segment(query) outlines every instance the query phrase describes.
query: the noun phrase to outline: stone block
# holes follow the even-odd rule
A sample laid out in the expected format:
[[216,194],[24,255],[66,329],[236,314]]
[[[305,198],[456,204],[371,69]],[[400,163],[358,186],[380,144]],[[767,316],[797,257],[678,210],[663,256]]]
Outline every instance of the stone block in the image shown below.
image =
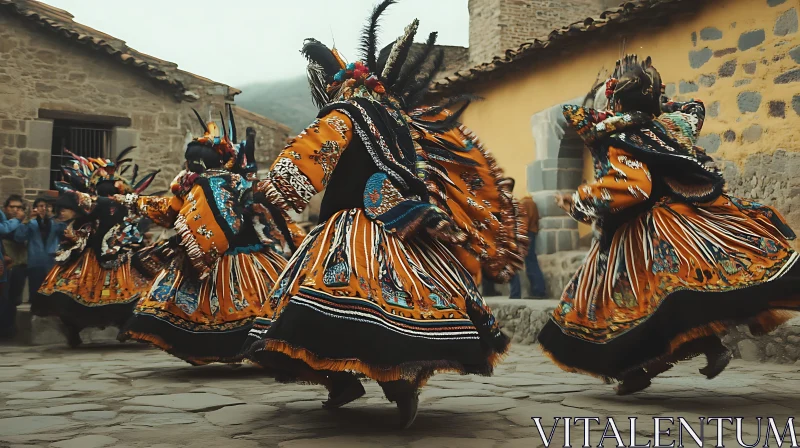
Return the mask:
[[[30,336],[27,338],[32,345],[41,345],[62,344],[66,345],[66,338],[62,332],[60,319],[52,317],[43,317],[33,316],[30,320]],[[84,343],[111,342],[115,342],[118,330],[114,328],[99,329],[95,328],[89,328],[81,331],[81,337]]]
[[737,66],[738,61],[735,58],[734,60],[728,61],[722,64],[719,68],[718,73],[720,77],[725,78],[732,77],[735,73]]
[[674,97],[677,92],[676,84],[674,83],[667,83],[665,87],[665,95],[670,98]]
[[767,2],[768,6],[773,7],[780,5],[786,2],[786,0],[767,0]]
[[542,167],[543,161],[538,160],[529,164],[526,171],[527,183],[527,192],[533,192],[545,190],[542,175]]
[[582,183],[583,179],[583,174],[581,170],[577,170],[573,169],[569,170],[561,169],[556,171],[558,172],[556,189],[561,190],[573,190],[577,188]]
[[52,147],[53,131],[53,120],[40,120],[35,120],[27,121],[28,148],[32,149],[45,150],[50,151]]
[[786,118],[786,103],[783,101],[771,101],[768,103],[769,109],[768,113],[770,117],[779,118]]
[[792,107],[795,112],[799,117],[800,115],[800,94],[796,95],[794,95],[792,99]]
[[750,143],[754,143],[761,139],[763,132],[762,126],[755,124],[746,128],[742,133],[742,138],[743,142]]
[[696,92],[699,91],[699,87],[694,82],[690,81],[689,82],[681,80],[679,86],[679,90],[681,94],[690,93]]
[[731,48],[727,48],[714,51],[713,55],[718,58],[721,57],[728,55],[733,54],[737,52],[737,48],[729,47]]
[[[532,192],[532,196],[537,206],[541,218],[542,217],[560,217],[567,216],[563,210],[556,205],[555,197],[558,191],[546,190],[547,191]],[[571,192],[562,192],[567,193],[571,194]]]
[[132,127],[142,132],[156,132],[156,119],[153,115],[147,114],[133,114],[132,119]]
[[[49,163],[46,164],[40,163],[40,166],[33,169],[27,170],[26,177],[26,184],[28,187],[32,187],[38,190],[43,191],[49,190],[50,178]],[[40,153],[40,157],[49,157],[49,153],[45,154]]]
[[27,136],[21,134],[16,136],[16,140],[15,145],[18,148],[26,148],[27,146],[28,141],[27,140]]
[[19,152],[19,166],[25,168],[35,168],[39,166],[39,152],[32,150],[24,150]]
[[736,139],[736,133],[732,130],[728,130],[723,133],[723,140],[726,142],[734,142]]
[[9,156],[5,156],[3,157],[2,158],[2,166],[11,168],[16,167],[18,163],[18,159],[17,157]]
[[788,53],[793,60],[796,64],[800,64],[800,46],[796,46],[798,47],[795,47],[791,50]]
[[564,221],[572,218],[564,217],[547,217],[545,218],[540,218],[539,222],[539,226],[540,230],[545,230],[560,229],[563,227]]
[[553,254],[557,252],[557,242],[558,230],[541,230],[537,236],[537,240],[536,249],[537,255],[546,255]]
[[25,190],[25,185],[21,179],[16,177],[5,177],[0,180],[0,191],[2,191],[4,195],[17,194],[22,194]]
[[699,78],[699,82],[701,86],[708,87],[712,87],[716,82],[716,76],[714,75],[701,75]]
[[722,31],[714,27],[708,27],[700,30],[700,39],[705,41],[709,41],[718,40],[722,39],[723,34]]
[[158,125],[160,129],[169,128],[178,128],[178,118],[177,114],[173,113],[160,113],[158,117]]
[[738,43],[738,47],[740,51],[745,51],[758,46],[763,43],[766,37],[765,30],[761,29],[757,30],[754,30],[742,33],[739,38]]
[[547,159],[541,161],[543,169],[555,169],[559,168],[566,169],[583,169],[583,158],[559,158],[557,159]]
[[[111,152],[112,158],[114,157],[127,147],[139,145],[139,133],[137,130],[125,128],[116,127],[112,130],[111,143]],[[133,155],[135,160],[143,160],[141,150]],[[163,148],[164,151],[173,150],[173,148]]]
[[750,63],[746,63],[742,66],[746,74],[752,75],[756,73],[757,63],[755,62],[748,62]]
[[708,112],[710,117],[715,118],[719,115],[720,109],[720,102],[718,101],[713,101],[709,106]]
[[741,113],[751,112],[755,112],[759,109],[762,99],[761,93],[754,91],[746,91],[740,93],[737,98],[738,107]]
[[690,66],[695,69],[699,68],[706,64],[710,60],[713,55],[713,52],[710,48],[706,47],[700,50],[691,50],[689,53],[689,58]]
[[16,131],[18,128],[18,121],[16,120],[2,120],[0,123],[0,128],[4,131]]
[[749,85],[752,81],[749,79],[739,79],[741,80],[736,80],[734,83],[734,87],[741,87],[747,85]]
[[577,246],[578,234],[577,230],[559,230],[557,234],[557,241],[556,248],[557,252],[562,252],[574,250]]
[[780,15],[775,24],[774,33],[777,36],[785,36],[798,32],[798,14],[796,8],[792,8]]
[[705,149],[707,153],[712,153],[716,152],[719,148],[721,144],[721,139],[719,134],[707,134],[700,137],[697,141],[697,145]]
[[542,170],[542,180],[543,190],[558,190],[558,185],[559,177],[562,170]]
[[800,69],[796,69],[789,71],[780,75],[774,79],[774,84],[786,84],[800,81]]

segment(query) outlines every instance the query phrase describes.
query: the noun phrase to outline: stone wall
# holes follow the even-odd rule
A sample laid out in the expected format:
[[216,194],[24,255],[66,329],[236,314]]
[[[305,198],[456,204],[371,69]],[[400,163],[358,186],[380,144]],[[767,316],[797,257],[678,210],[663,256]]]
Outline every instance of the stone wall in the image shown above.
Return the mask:
[[[162,173],[153,184],[152,190],[164,189],[181,168],[183,151],[187,136],[200,133],[200,128],[190,109],[194,106],[205,117],[217,117],[225,102],[232,100],[229,87],[193,76],[196,84],[188,86],[200,98],[191,104],[178,100],[170,89],[104,53],[65,39],[26,20],[4,14],[0,18],[0,179],[0,194],[23,193],[29,199],[49,188],[49,173],[53,120],[39,118],[40,110],[46,109],[98,116],[124,117],[131,120],[131,126],[115,128],[112,135],[112,152],[130,145],[139,147],[133,156],[143,170],[161,169]],[[241,119],[242,132],[248,123],[261,122],[259,151],[263,154],[273,154],[284,145],[290,129],[254,114]]]
[[492,57],[501,53],[508,49],[516,49],[522,43],[547,36],[551,31],[598,14],[612,2],[601,0],[469,0],[470,24],[469,42],[470,46],[470,61],[473,65],[491,61]]
[[776,207],[785,214],[792,228],[800,228],[800,156],[797,150],[800,119],[800,40],[797,2],[770,0],[758,7],[770,11],[769,21],[742,20],[723,27],[716,24],[704,27],[684,37],[691,40],[693,48],[689,53],[690,76],[667,85],[667,94],[682,100],[696,97],[706,100],[707,118],[699,143],[723,165],[729,190],[732,194],[761,201]]

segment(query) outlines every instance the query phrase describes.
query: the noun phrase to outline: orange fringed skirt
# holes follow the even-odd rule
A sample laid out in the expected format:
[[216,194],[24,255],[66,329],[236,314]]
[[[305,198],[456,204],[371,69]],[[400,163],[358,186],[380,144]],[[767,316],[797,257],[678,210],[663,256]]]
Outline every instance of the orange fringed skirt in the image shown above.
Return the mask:
[[124,260],[116,267],[106,268],[101,266],[93,250],[87,248],[77,259],[62,265],[56,265],[50,272],[39,289],[39,297],[35,297],[31,306],[32,314],[39,316],[58,316],[67,324],[78,330],[89,327],[122,326],[130,316],[137,300],[146,292],[150,284],[132,268],[129,258]]
[[437,370],[489,375],[508,346],[508,338],[500,331],[490,310],[483,301],[470,274],[444,245],[426,238],[400,239],[369,219],[361,209],[340,211],[312,231],[290,261],[269,298],[270,302],[254,326],[245,348],[248,358],[284,378],[324,384],[327,372],[353,371],[379,381],[407,380],[420,385]]
[[241,361],[240,350],[254,321],[265,305],[264,301],[287,261],[283,257],[265,249],[254,252],[242,251],[225,255],[219,260],[209,276],[203,280],[197,280],[192,274],[192,270],[183,256],[176,257],[156,278],[151,288],[136,308],[133,316],[120,335],[121,340],[133,339],[142,342],[149,342],[165,351],[194,365],[200,365],[216,362],[226,362],[233,363]]
[[546,354],[565,370],[620,380],[628,372],[656,361],[676,362],[678,356],[696,355],[680,348],[698,339],[725,331],[731,325],[747,324],[755,334],[765,334],[793,316],[793,311],[800,311],[800,256],[788,245],[794,234],[777,211],[769,207],[733,197],[723,196],[708,204],[694,205],[663,199],[648,211],[617,229],[609,248],[603,249],[595,242],[583,264],[566,288],[552,318],[539,335],[539,341]]

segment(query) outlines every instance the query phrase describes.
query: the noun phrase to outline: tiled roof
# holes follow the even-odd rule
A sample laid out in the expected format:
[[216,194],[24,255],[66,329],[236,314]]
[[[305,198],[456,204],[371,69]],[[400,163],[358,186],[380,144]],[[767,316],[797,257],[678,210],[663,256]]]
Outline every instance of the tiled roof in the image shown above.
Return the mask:
[[43,28],[52,32],[61,38],[85,45],[93,50],[103,52],[120,62],[174,89],[176,96],[181,99],[195,99],[199,96],[190,90],[192,84],[209,84],[225,88],[227,97],[231,99],[242,91],[178,69],[176,64],[139,52],[129,47],[121,40],[74,21],[72,15],[68,12],[34,0],[0,0],[0,10],[8,11],[29,20]]
[[625,2],[618,7],[604,12],[596,17],[590,17],[553,31],[546,37],[521,44],[516,50],[509,49],[501,56],[495,56],[492,61],[459,71],[447,76],[433,84],[432,94],[448,93],[465,89],[469,84],[488,80],[519,67],[519,62],[525,60],[535,60],[537,56],[556,53],[570,44],[597,38],[598,34],[622,28],[625,23],[635,27],[640,27],[656,19],[668,17],[692,11],[709,0],[641,0]]

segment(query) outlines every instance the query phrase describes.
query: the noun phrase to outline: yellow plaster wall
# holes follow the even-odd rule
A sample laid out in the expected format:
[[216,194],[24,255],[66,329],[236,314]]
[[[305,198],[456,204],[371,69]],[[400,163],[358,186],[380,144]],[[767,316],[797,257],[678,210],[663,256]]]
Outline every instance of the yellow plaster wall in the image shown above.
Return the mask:
[[[657,30],[646,29],[624,36],[608,36],[599,42],[587,41],[585,46],[569,55],[541,61],[535,65],[519,64],[519,71],[496,80],[474,85],[473,91],[485,99],[470,106],[463,118],[465,124],[477,133],[509,175],[519,180],[526,178],[526,166],[535,159],[535,142],[531,133],[530,119],[533,114],[559,103],[585,94],[595,80],[598,70],[604,66],[610,69],[619,55],[620,42],[626,38],[626,51],[652,57],[665,82],[679,85],[681,80],[692,81],[698,85],[699,92],[677,95],[678,99],[701,98],[708,106],[719,100],[719,116],[707,117],[703,134],[721,134],[731,129],[736,136],[733,142],[722,142],[715,156],[740,163],[749,155],[783,148],[791,152],[800,146],[800,116],[792,109],[792,98],[800,93],[800,81],[776,86],[774,77],[798,67],[788,52],[800,44],[798,32],[780,38],[774,34],[775,21],[782,14],[792,9],[800,9],[799,0],[790,0],[771,8],[765,0],[715,0],[694,15],[676,20]],[[764,28],[766,39],[762,44],[752,49],[714,57],[697,70],[690,67],[689,53],[707,47],[712,51],[736,48],[742,32]],[[759,91],[763,97],[760,107],[756,113],[740,113],[736,99],[741,91]],[[754,143],[742,142],[742,131],[756,123],[763,127],[763,136]],[[786,102],[785,118],[768,118],[768,104],[772,99]],[[707,41],[699,39],[700,30],[712,26],[722,31],[722,39]],[[736,72],[731,78],[721,78],[718,73],[720,66],[733,59],[737,60]],[[716,79],[714,86],[706,87],[699,85],[699,75],[714,75]],[[757,69],[754,75],[746,75],[741,64],[757,61]],[[734,87],[735,81],[750,78],[750,85]],[[693,44],[692,33],[697,33],[697,42]]]

